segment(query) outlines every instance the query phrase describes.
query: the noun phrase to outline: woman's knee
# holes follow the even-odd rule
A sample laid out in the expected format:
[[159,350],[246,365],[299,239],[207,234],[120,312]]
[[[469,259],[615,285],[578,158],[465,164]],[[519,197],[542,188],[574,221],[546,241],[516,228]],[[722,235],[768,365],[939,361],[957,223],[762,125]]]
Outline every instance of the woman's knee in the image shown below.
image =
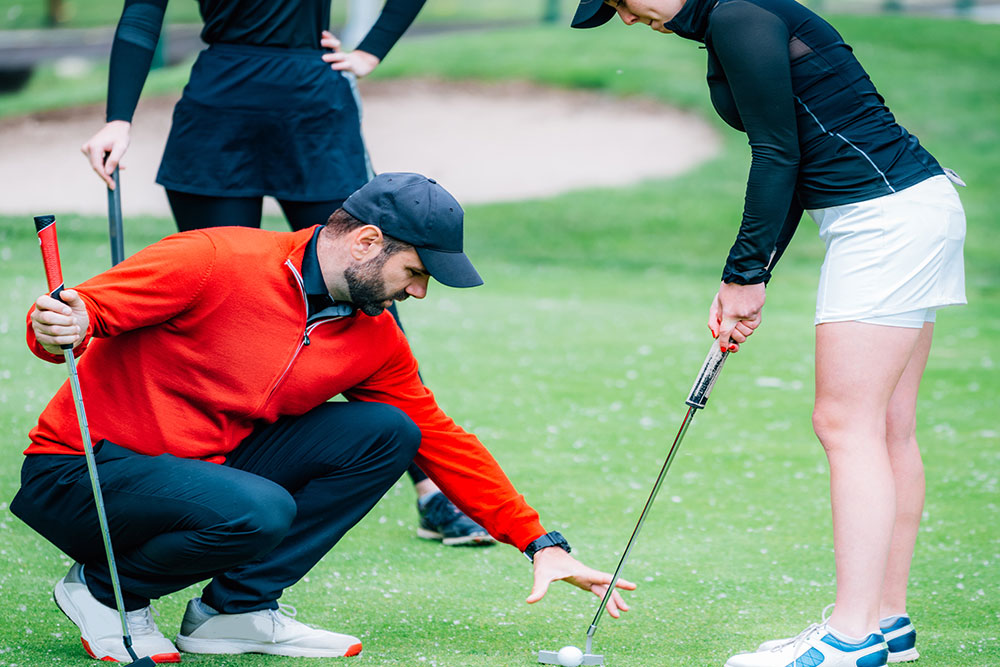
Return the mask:
[[835,403],[816,400],[812,415],[812,424],[814,432],[822,443],[827,447],[827,442],[833,440],[839,432],[844,429],[846,422],[845,416]]

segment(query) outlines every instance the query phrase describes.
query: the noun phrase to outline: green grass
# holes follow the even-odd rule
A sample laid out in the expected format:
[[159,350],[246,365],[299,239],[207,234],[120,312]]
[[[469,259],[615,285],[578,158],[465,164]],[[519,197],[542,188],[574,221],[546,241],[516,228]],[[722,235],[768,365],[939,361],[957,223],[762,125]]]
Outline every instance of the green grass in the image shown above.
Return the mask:
[[[680,178],[615,189],[594,189],[542,201],[469,207],[466,245],[488,282],[472,291],[433,288],[426,303],[406,303],[402,312],[426,379],[450,414],[481,437],[550,528],[564,531],[585,563],[613,569],[683,415],[683,401],[710,341],[705,324],[708,304],[737,224],[748,157],[743,136],[728,132],[722,157]],[[834,595],[826,462],[811,432],[814,293],[822,249],[807,218],[771,283],[763,324],[750,345],[729,361],[707,409],[696,417],[625,572],[641,584],[626,619],[603,620],[594,645],[613,665],[719,666],[730,653],[802,628]],[[843,18],[836,21],[905,125],[971,185],[962,194],[969,216],[967,264],[969,306],[941,311],[920,401],[919,433],[927,467],[928,499],[914,567],[909,609],[919,624],[921,664],[978,667],[1000,663],[999,431],[995,418],[1000,390],[996,341],[1000,333],[1000,246],[991,230],[999,183],[997,123],[1000,27],[936,21]],[[532,651],[581,643],[597,601],[562,584],[540,604],[526,606],[531,568],[513,549],[449,550],[414,539],[413,492],[404,480],[285,598],[310,623],[360,634],[365,642],[364,664],[465,666],[533,664]],[[615,28],[586,34],[544,29],[405,41],[380,75],[530,80],[672,101],[709,115],[701,52],[688,42]],[[7,435],[7,456],[0,458],[0,499],[13,497],[25,436],[64,374],[34,359],[23,346],[23,313],[45,283],[28,219],[0,218],[0,257],[5,298],[0,315],[0,432]],[[72,629],[50,601],[50,587],[69,563],[6,511],[0,513],[0,665],[86,664]],[[108,265],[106,221],[64,213],[59,222],[66,279],[75,283]],[[172,231],[170,220],[128,219],[127,250],[132,252]],[[192,589],[158,601],[161,628],[173,633]],[[190,657],[188,665],[285,665],[280,659]],[[608,126],[629,142],[628,128]]]

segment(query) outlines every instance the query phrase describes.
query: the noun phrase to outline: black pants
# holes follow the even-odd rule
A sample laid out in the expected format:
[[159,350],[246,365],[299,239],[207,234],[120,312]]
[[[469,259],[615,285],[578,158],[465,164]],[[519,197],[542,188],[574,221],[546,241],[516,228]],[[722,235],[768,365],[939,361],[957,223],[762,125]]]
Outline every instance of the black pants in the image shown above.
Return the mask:
[[[229,455],[224,465],[163,455],[145,456],[103,440],[95,452],[126,610],[142,608],[154,599],[210,578],[201,596],[207,605],[227,614],[275,608],[282,591],[299,580],[373,507],[411,462],[420,444],[420,429],[400,410],[383,404],[330,402],[298,418],[286,418],[257,430]],[[29,455],[23,464],[21,488],[11,505],[11,511],[73,559],[84,564],[87,586],[97,599],[111,608],[115,603],[84,456],[69,455]]]
[[[191,194],[167,189],[167,195],[179,232],[221,226],[242,226],[259,228],[261,223],[263,197],[217,197]],[[330,215],[341,206],[344,200],[335,200],[312,202],[300,202],[277,200],[293,230],[299,230],[326,222]],[[414,484],[427,479],[426,474],[412,463],[407,470]],[[394,303],[389,310],[402,328]]]
[[[179,232],[212,227],[228,226],[261,227],[263,197],[217,197],[191,194],[167,189],[167,195]],[[340,207],[344,199],[324,201],[304,202],[277,200],[293,230],[300,230],[312,226],[325,223],[331,214]]]

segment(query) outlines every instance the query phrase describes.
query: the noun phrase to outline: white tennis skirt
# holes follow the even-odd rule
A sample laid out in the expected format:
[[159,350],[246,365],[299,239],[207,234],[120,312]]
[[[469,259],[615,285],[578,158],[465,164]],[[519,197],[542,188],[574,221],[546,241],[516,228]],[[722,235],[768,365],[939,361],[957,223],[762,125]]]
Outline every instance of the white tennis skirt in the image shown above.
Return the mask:
[[815,322],[862,321],[898,326],[922,326],[924,321],[933,321],[936,308],[966,303],[963,252],[966,224],[965,214],[955,188],[945,175],[931,178],[896,193],[861,202],[807,211],[819,227],[819,234],[826,246],[826,256],[821,270]]

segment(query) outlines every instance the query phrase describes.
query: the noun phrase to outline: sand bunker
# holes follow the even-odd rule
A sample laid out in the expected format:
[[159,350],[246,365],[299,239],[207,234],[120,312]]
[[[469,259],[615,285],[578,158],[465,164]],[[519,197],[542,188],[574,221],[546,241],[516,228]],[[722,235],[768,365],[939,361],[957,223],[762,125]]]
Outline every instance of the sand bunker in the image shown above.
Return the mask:
[[[587,187],[620,185],[678,174],[714,156],[721,146],[718,136],[702,118],[651,102],[615,100],[598,94],[557,90],[520,83],[486,84],[418,80],[374,81],[360,83],[364,105],[364,132],[375,171],[416,171],[436,178],[464,204],[540,198]],[[0,184],[0,213],[31,215],[52,212],[106,214],[107,199],[103,187],[78,149],[103,123],[103,107],[87,107],[0,121]],[[123,210],[126,217],[137,214],[170,215],[163,189],[153,182],[168,131],[174,98],[143,99],[136,113],[131,146],[123,162]],[[281,214],[271,201],[264,211]]]

